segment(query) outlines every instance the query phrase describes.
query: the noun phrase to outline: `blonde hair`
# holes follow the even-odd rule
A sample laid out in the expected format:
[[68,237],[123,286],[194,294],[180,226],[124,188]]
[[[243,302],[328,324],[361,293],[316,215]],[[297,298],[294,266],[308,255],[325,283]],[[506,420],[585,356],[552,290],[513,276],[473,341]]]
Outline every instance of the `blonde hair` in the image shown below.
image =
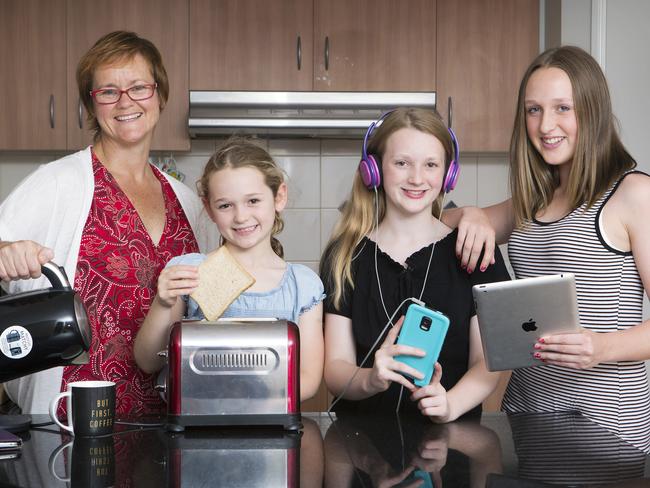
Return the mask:
[[139,37],[135,32],[121,31],[114,31],[103,36],[83,55],[78,64],[76,72],[76,77],[80,98],[87,112],[87,118],[90,124],[90,128],[94,133],[95,142],[101,137],[101,129],[95,115],[93,100],[90,93],[93,88],[94,74],[98,68],[120,61],[130,61],[137,55],[141,55],[148,63],[152,75],[157,87],[161,111],[164,107],[168,99],[169,91],[169,83],[167,74],[159,51],[153,43],[146,39]]
[[518,227],[533,219],[538,212],[548,206],[559,183],[558,168],[545,162],[528,137],[526,125],[525,94],[528,82],[533,73],[539,69],[552,67],[559,68],[567,74],[571,82],[578,133],[568,181],[567,193],[572,210],[586,203],[588,207],[592,206],[602,194],[620,175],[636,166],[636,162],[622,144],[618,136],[606,79],[600,67],[593,57],[578,47],[564,46],[547,50],[538,56],[527,69],[520,85],[510,151],[510,186],[515,215],[515,222]]
[[[197,184],[197,190],[204,203],[208,206],[209,192],[209,179],[214,173],[227,168],[237,169],[247,167],[253,168],[261,172],[265,180],[265,184],[271,189],[274,199],[280,187],[284,182],[284,173],[267,151],[247,138],[235,136],[228,139],[224,144],[219,147],[206,164],[202,175]],[[280,242],[275,236],[283,231],[284,223],[280,215],[276,210],[271,235],[271,245],[274,252],[280,257],[284,258],[283,248]]]
[[[345,284],[354,288],[351,269],[354,251],[364,237],[369,234],[375,224],[375,211],[374,192],[365,187],[358,170],[354,177],[351,193],[343,208],[342,213],[334,229],[325,251],[320,267],[321,276],[329,276],[332,282],[326,284],[332,291],[334,307],[340,307]],[[453,156],[453,143],[447,128],[437,112],[418,108],[398,108],[390,113],[372,133],[366,151],[374,156],[381,170],[381,161],[385,151],[388,138],[397,131],[404,128],[412,128],[431,135],[440,141],[446,153],[445,175]],[[385,215],[386,197],[382,186],[377,189],[378,207],[378,223],[382,222]],[[432,205],[432,215],[438,215],[444,195],[442,190]]]

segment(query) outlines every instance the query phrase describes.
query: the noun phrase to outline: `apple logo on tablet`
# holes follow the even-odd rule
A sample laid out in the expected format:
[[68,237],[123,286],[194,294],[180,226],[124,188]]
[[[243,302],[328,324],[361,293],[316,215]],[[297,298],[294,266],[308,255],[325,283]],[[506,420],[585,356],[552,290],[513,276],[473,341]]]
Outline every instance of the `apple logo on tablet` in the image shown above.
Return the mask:
[[527,332],[531,332],[537,330],[536,321],[534,321],[531,317],[529,320],[523,323],[522,324],[522,329]]

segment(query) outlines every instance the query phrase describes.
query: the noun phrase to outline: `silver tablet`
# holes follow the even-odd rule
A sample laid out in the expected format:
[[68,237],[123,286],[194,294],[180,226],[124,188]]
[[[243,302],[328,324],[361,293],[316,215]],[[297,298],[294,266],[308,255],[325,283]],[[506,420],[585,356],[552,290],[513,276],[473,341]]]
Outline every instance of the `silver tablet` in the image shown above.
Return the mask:
[[495,371],[542,365],[541,361],[532,357],[535,351],[533,347],[538,338],[544,335],[580,331],[580,326],[575,287],[575,275],[568,273],[477,285],[473,286],[473,292],[484,354],[488,370]]

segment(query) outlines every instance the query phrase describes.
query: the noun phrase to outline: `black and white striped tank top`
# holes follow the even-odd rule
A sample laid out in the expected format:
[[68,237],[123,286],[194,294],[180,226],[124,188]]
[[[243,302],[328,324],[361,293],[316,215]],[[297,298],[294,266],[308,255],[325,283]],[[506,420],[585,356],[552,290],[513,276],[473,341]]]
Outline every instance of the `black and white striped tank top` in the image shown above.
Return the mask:
[[[599,219],[603,207],[622,180],[622,176],[589,210],[583,205],[558,221],[547,223],[533,221],[513,232],[508,243],[509,258],[517,278],[522,278],[561,273],[575,273],[580,322],[582,326],[597,332],[609,332],[627,329],[642,322],[643,286],[631,252],[622,252],[609,245],[602,233]],[[514,370],[501,407],[507,412],[542,412],[576,410],[639,448],[647,451],[650,447],[650,394],[644,361],[619,361],[599,364],[587,371],[549,365]]]

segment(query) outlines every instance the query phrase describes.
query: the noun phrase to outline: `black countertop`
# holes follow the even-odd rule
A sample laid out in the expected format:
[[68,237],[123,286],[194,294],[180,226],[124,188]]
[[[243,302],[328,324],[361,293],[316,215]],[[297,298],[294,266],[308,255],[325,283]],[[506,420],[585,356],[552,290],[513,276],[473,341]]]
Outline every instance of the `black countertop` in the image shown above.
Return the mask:
[[[341,417],[333,420],[325,414],[305,414],[302,434],[296,434],[270,429],[196,429],[173,435],[160,428],[142,429],[121,424],[113,437],[74,440],[51,427],[35,428],[24,434],[24,444],[17,458],[0,458],[0,487],[181,487],[349,487],[488,487],[492,488],[568,486],[650,487],[650,479],[645,479],[648,456],[581,416],[569,413],[504,415],[486,413],[479,421],[459,421],[445,425],[433,425],[422,419],[397,419],[393,417]],[[35,422],[47,420],[36,415]]]

